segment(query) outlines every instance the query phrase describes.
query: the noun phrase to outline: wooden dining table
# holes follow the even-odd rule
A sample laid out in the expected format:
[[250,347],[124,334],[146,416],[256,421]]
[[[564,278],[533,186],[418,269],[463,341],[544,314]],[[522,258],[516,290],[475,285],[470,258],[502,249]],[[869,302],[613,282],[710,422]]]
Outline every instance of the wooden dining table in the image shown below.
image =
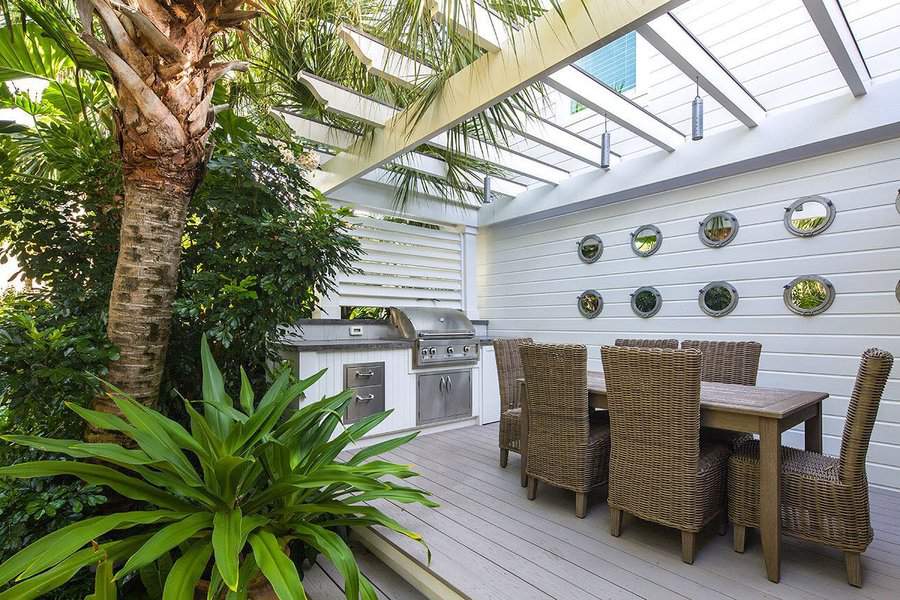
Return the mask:
[[[803,423],[806,451],[822,453],[822,402],[828,397],[828,393],[706,382],[702,382],[700,396],[701,426],[758,434],[760,442],[760,533],[766,571],[769,581],[778,582],[780,578],[781,546],[781,433]],[[602,372],[587,371],[589,405],[595,409],[608,409],[606,383]],[[524,482],[527,463],[527,403],[523,401],[521,422],[522,476]],[[520,398],[525,399],[525,378],[518,380],[522,388]]]

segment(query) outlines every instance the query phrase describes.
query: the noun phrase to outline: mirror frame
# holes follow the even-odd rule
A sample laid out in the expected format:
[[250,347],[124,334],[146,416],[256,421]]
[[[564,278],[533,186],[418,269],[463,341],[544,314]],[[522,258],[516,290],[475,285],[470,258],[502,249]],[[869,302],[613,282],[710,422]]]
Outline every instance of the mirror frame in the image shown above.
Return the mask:
[[[577,303],[577,307],[580,314],[587,319],[592,319],[598,316],[602,311],[604,306],[604,302],[601,294],[597,290],[589,289],[583,292],[578,296]],[[586,312],[582,306],[582,299],[590,295],[595,295],[598,300],[598,308],[593,312]]]
[[[630,234],[631,238],[631,242],[630,243],[632,251],[639,257],[648,257],[656,253],[663,243],[663,236],[661,230],[656,226],[652,224],[646,224],[638,227]],[[635,246],[635,241],[638,233],[646,229],[650,229],[654,231],[657,237],[658,241],[654,247],[648,251],[639,251]]]
[[[739,230],[739,224],[738,220],[732,213],[725,211],[718,211],[708,215],[704,220],[700,222],[698,230],[698,236],[703,244],[708,247],[715,248],[719,248],[727,245],[735,239]],[[718,241],[709,240],[705,235],[705,229],[710,220],[719,216],[724,216],[730,218],[734,225],[730,234],[726,239]]]
[[[597,262],[602,256],[604,249],[604,245],[601,238],[595,234],[590,234],[585,236],[579,241],[577,243],[577,252],[581,261],[587,264],[591,264]],[[586,258],[582,253],[582,246],[589,241],[596,241],[599,245],[599,252],[594,258]]]
[[[799,237],[812,237],[820,234],[827,230],[835,220],[836,214],[836,209],[832,201],[822,196],[816,195],[799,198],[790,204],[792,205],[785,208],[784,220],[784,224],[789,233]],[[808,202],[816,202],[824,206],[826,210],[826,218],[824,222],[816,228],[809,230],[802,230],[795,228],[792,222],[792,217],[797,208]]]
[[[788,309],[794,313],[803,316],[813,316],[821,314],[828,310],[833,303],[836,295],[833,284],[826,278],[816,275],[802,275],[795,278],[790,282],[784,286],[783,296],[783,300]],[[805,309],[795,306],[791,299],[791,291],[797,283],[806,280],[813,280],[822,284],[827,289],[827,296],[824,303],[812,309]]]
[[[713,281],[702,288],[699,292],[698,302],[702,311],[709,316],[718,318],[730,314],[735,309],[739,301],[739,296],[735,287],[731,284],[725,281]],[[731,301],[724,309],[718,310],[711,309],[705,302],[705,296],[711,289],[722,287],[728,290],[731,294]]]
[[898,280],[898,281],[895,288],[895,295],[896,297],[898,302],[900,302],[900,280]]
[[[650,286],[643,286],[635,290],[631,295],[631,307],[634,314],[641,318],[650,318],[656,315],[661,308],[663,300],[661,295],[657,288]],[[653,310],[645,313],[638,309],[636,303],[636,299],[639,294],[645,291],[651,292],[655,297],[657,302]]]

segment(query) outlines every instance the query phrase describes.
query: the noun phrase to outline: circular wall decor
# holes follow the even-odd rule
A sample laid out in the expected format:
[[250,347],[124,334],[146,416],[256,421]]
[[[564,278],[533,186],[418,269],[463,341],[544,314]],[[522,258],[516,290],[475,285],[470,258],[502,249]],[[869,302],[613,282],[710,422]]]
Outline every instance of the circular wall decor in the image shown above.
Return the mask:
[[895,288],[895,295],[899,303],[900,301],[900,280],[898,280],[898,282]]
[[659,249],[662,243],[663,237],[659,228],[654,225],[642,225],[635,230],[631,235],[631,245],[633,250],[638,256],[645,257],[652,255]]
[[739,297],[736,288],[728,282],[722,281],[716,281],[708,284],[700,290],[698,299],[700,307],[704,313],[714,317],[719,317],[724,316],[732,312],[738,304]]
[[603,306],[603,300],[601,295],[595,290],[586,290],[579,295],[578,300],[578,309],[582,316],[591,319],[596,317],[602,312]]
[[737,218],[732,214],[728,212],[721,211],[710,214],[700,223],[698,235],[703,244],[709,247],[716,248],[722,247],[730,243],[737,235],[739,226]]
[[662,298],[660,293],[655,287],[649,286],[645,286],[637,289],[631,296],[631,306],[634,313],[641,318],[650,318],[659,312],[662,304]]
[[597,261],[602,256],[603,250],[603,244],[601,238],[594,234],[590,234],[581,239],[578,243],[578,255],[581,261],[589,264]]
[[817,275],[803,275],[796,278],[784,287],[783,297],[785,305],[794,313],[805,316],[811,316],[820,314],[826,311],[833,303],[835,296],[834,288],[830,281]]
[[817,235],[823,232],[833,223],[836,213],[836,209],[831,201],[821,196],[810,196],[795,200],[790,206],[785,208],[784,223],[788,231],[794,235],[801,237],[809,237]]

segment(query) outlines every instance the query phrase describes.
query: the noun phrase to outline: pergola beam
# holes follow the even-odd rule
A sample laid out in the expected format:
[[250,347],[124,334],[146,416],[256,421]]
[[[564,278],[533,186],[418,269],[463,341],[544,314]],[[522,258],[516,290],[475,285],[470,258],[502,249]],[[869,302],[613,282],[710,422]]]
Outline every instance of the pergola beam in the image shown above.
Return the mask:
[[[457,150],[467,155],[496,165],[504,169],[536,180],[555,185],[561,182],[569,177],[569,173],[552,165],[532,158],[476,139],[468,138],[464,148],[457,148]],[[431,145],[445,149],[449,148],[449,139],[445,132],[427,141]]]
[[601,167],[600,157],[601,153],[600,146],[560,126],[539,117],[516,111],[521,126],[511,130],[527,139],[595,167]]
[[664,56],[692,80],[699,78],[699,85],[704,90],[747,127],[756,127],[765,117],[765,111],[753,97],[709,52],[675,17],[668,13],[639,27],[638,32]]
[[390,105],[357,93],[353,90],[306,72],[302,72],[297,75],[298,80],[302,83],[325,109],[341,115],[359,120],[376,127],[382,127],[400,111]]
[[[448,29],[462,35],[472,37],[480,48],[492,53],[498,52],[508,37],[509,26],[480,4],[466,0],[458,0],[451,2],[444,0],[427,0],[426,8],[431,11],[432,18],[443,25]],[[454,9],[452,14],[447,12],[448,7]]]
[[341,38],[346,42],[360,62],[364,64],[370,73],[406,87],[412,87],[432,76],[434,72],[431,68],[390,48],[368,35],[342,24],[338,31]]
[[868,93],[870,86],[870,75],[862,55],[838,0],[803,0],[809,14],[837,65],[853,95],[858,97]]
[[655,144],[666,151],[672,152],[685,141],[685,136],[644,109],[576,67],[567,66],[549,75],[545,80],[547,84],[600,115],[605,115],[611,120],[635,134]]
[[383,129],[376,130],[371,138],[356,144],[330,161],[314,183],[325,192],[336,189],[382,164],[388,162],[489,107],[562,66],[587,54],[624,33],[682,4],[686,0],[564,0],[559,11],[550,11],[504,41],[496,52],[483,55],[451,77],[434,100],[417,115],[407,111],[394,115]]

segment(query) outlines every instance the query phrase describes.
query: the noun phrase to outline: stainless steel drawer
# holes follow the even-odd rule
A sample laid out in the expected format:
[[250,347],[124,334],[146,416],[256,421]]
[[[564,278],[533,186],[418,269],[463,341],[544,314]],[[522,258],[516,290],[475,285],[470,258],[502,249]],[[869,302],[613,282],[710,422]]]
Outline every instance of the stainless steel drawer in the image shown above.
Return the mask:
[[353,388],[353,396],[348,406],[345,421],[348,422],[354,421],[372,414],[384,411],[385,406],[384,385],[376,385]]
[[384,384],[384,362],[368,363],[350,364],[344,365],[344,380],[345,388],[354,388],[360,386],[372,386]]

